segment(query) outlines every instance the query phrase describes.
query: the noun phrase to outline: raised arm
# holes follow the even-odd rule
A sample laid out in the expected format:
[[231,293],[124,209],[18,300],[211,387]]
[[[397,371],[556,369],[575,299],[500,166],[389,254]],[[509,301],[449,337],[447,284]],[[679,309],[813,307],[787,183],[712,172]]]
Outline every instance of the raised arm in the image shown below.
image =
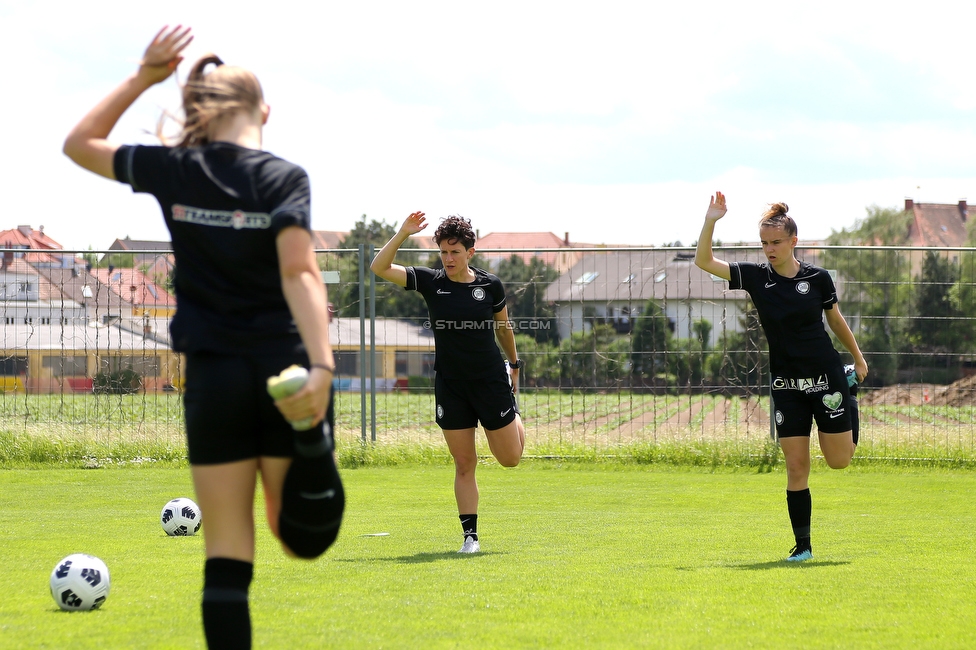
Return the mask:
[[183,58],[180,53],[192,40],[189,27],[176,26],[173,30],[165,27],[159,31],[146,50],[137,72],[129,77],[93,108],[70,132],[63,145],[63,152],[81,167],[110,179],[114,179],[113,158],[118,146],[106,140],[122,115],[145,90],[169,77]]
[[847,321],[841,313],[839,305],[835,303],[830,309],[825,309],[825,315],[826,321],[831,330],[854,358],[855,372],[859,383],[862,382],[868,373],[868,366],[861,352]]
[[730,268],[728,262],[715,258],[713,254],[712,243],[715,223],[725,215],[727,211],[725,196],[720,192],[716,192],[711,198],[703,227],[698,240],[695,259],[695,264],[703,270],[727,281],[731,279]]
[[426,228],[425,214],[419,211],[410,214],[390,241],[381,248],[372,261],[370,267],[373,272],[380,277],[402,287],[406,286],[407,273],[405,267],[393,263],[397,250],[410,236],[419,232]]
[[334,362],[328,328],[327,293],[320,274],[309,232],[302,227],[293,226],[283,229],[278,235],[276,241],[283,292],[308,354],[312,366],[308,380],[302,389],[289,397],[277,401],[276,405],[288,421],[297,421],[310,417],[317,423],[322,420],[328,407],[333,376]]

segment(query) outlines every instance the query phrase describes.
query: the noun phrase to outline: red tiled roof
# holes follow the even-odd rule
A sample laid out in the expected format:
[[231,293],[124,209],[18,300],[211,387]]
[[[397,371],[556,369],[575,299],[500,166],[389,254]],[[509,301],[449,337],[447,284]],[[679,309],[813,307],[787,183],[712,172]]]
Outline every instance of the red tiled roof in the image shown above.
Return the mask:
[[312,233],[312,240],[313,248],[318,249],[335,249],[342,248],[341,244],[348,235],[348,232],[338,231],[330,231],[314,230]]
[[565,240],[550,232],[492,232],[478,239],[475,247],[482,248],[562,248],[570,246]]
[[551,232],[492,232],[478,239],[475,245],[476,249],[515,249],[519,248],[538,249],[548,249],[544,252],[537,252],[531,251],[512,253],[528,264],[533,257],[540,258],[548,265],[562,271],[566,270],[578,261],[582,254],[575,251],[576,248],[595,247],[595,245],[576,242],[568,242],[568,232],[563,239]]
[[917,203],[906,199],[906,210],[913,214],[914,220],[909,227],[909,241],[912,246],[927,247],[957,247],[966,245],[968,219],[972,216],[976,216],[976,209],[970,208],[964,200],[956,204]]
[[109,250],[156,250],[167,251],[172,250],[172,243],[168,241],[148,240],[134,240],[127,237],[124,239],[117,239],[110,245]]
[[[323,231],[317,230],[312,232],[312,243],[314,248],[318,250],[327,250],[345,248],[344,243],[349,234],[347,231]],[[414,235],[409,238],[409,244],[405,248],[431,249],[437,248],[430,236],[426,235]]]
[[0,248],[24,247],[36,250],[61,250],[62,246],[43,232],[43,228],[39,230],[35,230],[28,226],[19,226],[18,228],[0,231]]
[[92,269],[91,273],[100,281],[108,286],[119,296],[135,305],[152,306],[175,306],[175,299],[161,286],[149,279],[139,269],[125,268],[114,269],[110,272],[107,268]]

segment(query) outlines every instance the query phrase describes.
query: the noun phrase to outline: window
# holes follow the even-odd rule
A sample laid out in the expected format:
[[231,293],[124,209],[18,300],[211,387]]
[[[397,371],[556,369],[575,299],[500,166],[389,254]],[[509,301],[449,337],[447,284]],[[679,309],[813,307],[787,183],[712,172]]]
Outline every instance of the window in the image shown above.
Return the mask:
[[67,376],[87,376],[87,357],[83,356],[46,356],[42,358],[42,367],[50,369],[52,375],[56,377]]
[[11,376],[26,375],[28,368],[28,357],[4,357],[0,359],[0,375],[5,376]]
[[576,284],[585,285],[590,283],[599,276],[599,272],[594,271],[585,272],[585,273],[574,282],[578,283]]
[[99,363],[100,372],[114,373],[127,369],[131,369],[139,375],[145,377],[156,377],[160,376],[160,358],[157,356],[140,356],[119,355],[117,356],[109,356],[100,358]]
[[434,377],[434,353],[402,350],[397,350],[395,354],[396,363],[395,374],[399,377],[408,376],[422,376],[430,378]]
[[334,351],[334,357],[337,375],[346,376],[360,376],[359,365],[359,353],[355,351]]

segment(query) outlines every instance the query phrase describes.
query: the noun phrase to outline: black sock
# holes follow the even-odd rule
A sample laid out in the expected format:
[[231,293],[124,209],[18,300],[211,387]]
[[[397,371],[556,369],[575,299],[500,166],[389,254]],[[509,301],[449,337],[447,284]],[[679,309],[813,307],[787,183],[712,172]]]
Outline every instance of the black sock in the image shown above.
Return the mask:
[[787,502],[789,516],[798,548],[802,545],[809,547],[810,543],[812,501],[809,488],[803,490],[795,491],[786,490]]
[[315,428],[314,433],[304,432],[304,436],[296,438],[296,453],[285,479],[282,496],[282,504],[279,520],[279,531],[282,541],[298,556],[311,559],[323,554],[335,540],[338,534],[345,503],[344,491],[332,451],[333,445],[330,427],[326,424],[324,429]]
[[205,564],[205,578],[202,602],[203,623],[208,649],[237,650],[251,648],[251,627],[248,602],[248,589],[253,576],[253,564],[243,561],[225,558],[209,558]]
[[466,538],[470,536],[476,541],[478,541],[477,524],[478,514],[467,514],[463,515],[458,515],[461,523],[464,536]]

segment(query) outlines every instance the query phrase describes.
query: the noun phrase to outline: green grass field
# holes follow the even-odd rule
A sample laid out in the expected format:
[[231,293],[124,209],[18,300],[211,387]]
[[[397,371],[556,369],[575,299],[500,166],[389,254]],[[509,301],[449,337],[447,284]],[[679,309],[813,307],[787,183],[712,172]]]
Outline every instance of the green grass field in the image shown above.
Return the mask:
[[[840,472],[816,466],[812,476],[815,560],[795,566],[782,561],[792,545],[786,509],[783,471],[719,470],[613,463],[528,462],[507,471],[490,462],[480,468],[482,555],[457,556],[460,537],[451,488],[453,469],[446,462],[344,470],[349,500],[340,539],[324,558],[311,564],[286,559],[262,525],[251,597],[255,648],[513,648],[641,647],[976,648],[976,564],[972,560],[976,474],[970,471],[856,466]],[[170,497],[193,496],[187,468],[146,467],[87,470],[0,470],[0,594],[0,648],[203,648],[198,602],[202,579],[202,538],[167,538],[158,524],[159,510]],[[112,574],[112,591],[102,610],[86,613],[61,613],[48,593],[48,577],[57,560],[73,552],[89,552],[105,560]]]
[[[769,433],[768,398],[731,399],[714,395],[655,395],[624,392],[589,393],[541,390],[524,392],[519,400],[525,417],[528,456],[664,456],[683,464],[749,465],[762,458]],[[0,393],[0,468],[50,464],[79,467],[150,461],[180,462],[185,455],[181,400],[178,394],[96,395],[33,395]],[[862,440],[859,451],[862,461],[976,466],[976,407],[881,405],[861,408]],[[336,430],[344,463],[358,465],[392,453],[400,463],[402,456],[445,454],[443,439],[433,420],[434,408],[432,394],[379,394],[376,401],[376,448],[360,449],[362,416],[360,395],[340,392],[336,400]],[[371,421],[365,436],[373,446]],[[489,453],[483,436],[481,452]]]

